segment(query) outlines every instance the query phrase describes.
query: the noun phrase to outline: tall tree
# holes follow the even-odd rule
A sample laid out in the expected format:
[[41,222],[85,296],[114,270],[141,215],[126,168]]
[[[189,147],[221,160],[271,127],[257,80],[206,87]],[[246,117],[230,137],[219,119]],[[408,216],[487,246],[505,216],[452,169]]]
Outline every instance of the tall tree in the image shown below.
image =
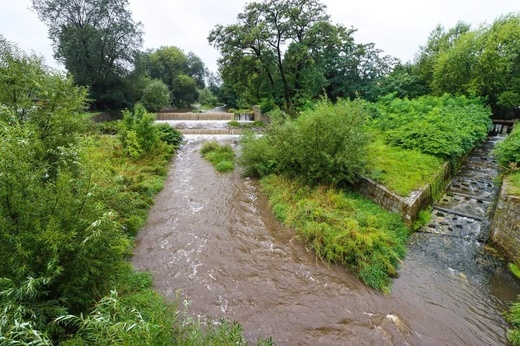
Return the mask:
[[177,106],[188,106],[198,100],[198,89],[202,89],[205,85],[204,80],[207,73],[205,66],[201,59],[192,52],[185,54],[180,48],[173,46],[165,46],[152,50],[147,53],[146,62],[148,73],[151,78],[158,79],[168,86],[171,96],[170,103]]
[[485,98],[496,116],[512,116],[517,113],[520,106],[520,14],[509,14],[499,18],[490,25],[483,25],[475,30],[470,30],[469,26],[460,23],[453,28],[447,31],[439,26],[431,35],[426,46],[422,50],[414,70],[429,87],[432,92],[439,95],[446,93],[457,95],[477,96]]
[[326,6],[318,0],[265,0],[247,4],[243,12],[238,15],[236,24],[226,26],[218,25],[210,33],[208,41],[221,52],[222,57],[219,61],[219,67],[223,80],[223,89],[228,90],[232,89],[238,97],[237,103],[242,104],[261,102],[265,98],[269,98],[287,109],[300,108],[307,100],[316,98],[325,90],[330,98],[347,97],[353,98],[369,95],[370,86],[391,70],[394,61],[388,57],[382,57],[373,44],[356,44],[352,36],[355,30],[332,24],[326,12]]
[[133,22],[127,0],[32,0],[33,7],[42,21],[49,27],[49,36],[53,42],[54,54],[57,59],[62,62],[78,84],[90,87],[90,97],[94,100],[96,108],[119,108],[131,102],[125,94],[125,79],[133,67],[135,55],[142,43],[142,31],[141,24]]

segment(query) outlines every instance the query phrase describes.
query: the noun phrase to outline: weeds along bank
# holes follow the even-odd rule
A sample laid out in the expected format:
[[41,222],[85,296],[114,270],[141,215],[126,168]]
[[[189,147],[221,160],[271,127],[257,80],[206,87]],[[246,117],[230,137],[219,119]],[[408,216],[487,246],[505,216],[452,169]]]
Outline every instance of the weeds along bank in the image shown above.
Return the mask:
[[[492,235],[493,239],[501,248],[506,250],[506,255],[513,263],[509,264],[513,273],[520,278],[520,265],[518,249],[516,245],[520,240],[519,218],[520,212],[518,201],[520,197],[520,126],[516,125],[512,132],[505,140],[498,144],[495,150],[495,154],[498,161],[504,171],[503,184],[492,226]],[[517,301],[506,315],[507,320],[514,328],[508,332],[508,340],[514,345],[520,345],[520,301]]]
[[296,229],[302,239],[314,249],[318,256],[330,262],[342,264],[353,270],[367,285],[389,293],[392,277],[396,275],[400,261],[404,258],[409,232],[398,216],[385,211],[359,195],[349,192],[361,176],[368,176],[401,196],[406,196],[429,183],[438,184],[438,174],[446,161],[454,162],[484,140],[491,125],[490,110],[478,100],[450,96],[434,97],[422,97],[414,100],[398,99],[391,95],[374,104],[361,101],[340,101],[335,104],[325,100],[304,111],[295,119],[285,117],[282,113],[274,111],[271,116],[272,123],[261,138],[249,133],[243,136],[240,161],[247,175],[262,177],[262,185],[269,196],[274,213],[287,225]]

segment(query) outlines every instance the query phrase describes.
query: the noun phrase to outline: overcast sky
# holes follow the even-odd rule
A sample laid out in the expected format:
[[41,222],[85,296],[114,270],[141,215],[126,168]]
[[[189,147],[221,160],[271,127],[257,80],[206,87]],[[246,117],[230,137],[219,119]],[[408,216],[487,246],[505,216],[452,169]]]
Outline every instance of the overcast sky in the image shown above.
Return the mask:
[[[520,0],[355,0],[322,0],[327,6],[333,22],[359,29],[354,35],[356,42],[363,43],[373,42],[387,54],[398,58],[405,62],[413,59],[420,45],[424,44],[429,34],[438,23],[450,28],[460,20],[470,23],[475,27],[485,22],[490,23],[500,15],[512,12],[520,12]],[[135,21],[140,21],[144,26],[144,49],[173,45],[187,52],[192,51],[202,59],[210,70],[216,71],[219,53],[207,43],[208,32],[217,24],[231,24],[235,22],[237,14],[243,10],[245,4],[252,1],[234,0],[129,0],[131,10]],[[26,52],[32,51],[45,57],[48,65],[57,66],[52,56],[51,42],[47,37],[47,27],[39,21],[34,11],[30,9],[31,0],[0,0],[0,33],[10,41],[17,43]]]

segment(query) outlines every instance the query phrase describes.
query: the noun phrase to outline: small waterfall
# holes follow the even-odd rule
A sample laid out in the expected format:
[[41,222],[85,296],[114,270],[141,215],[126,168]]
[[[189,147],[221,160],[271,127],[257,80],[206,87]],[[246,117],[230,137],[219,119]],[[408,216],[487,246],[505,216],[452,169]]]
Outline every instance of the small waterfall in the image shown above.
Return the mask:
[[210,113],[156,113],[156,119],[161,121],[168,120],[225,120],[229,121],[234,120],[235,115],[232,113]]

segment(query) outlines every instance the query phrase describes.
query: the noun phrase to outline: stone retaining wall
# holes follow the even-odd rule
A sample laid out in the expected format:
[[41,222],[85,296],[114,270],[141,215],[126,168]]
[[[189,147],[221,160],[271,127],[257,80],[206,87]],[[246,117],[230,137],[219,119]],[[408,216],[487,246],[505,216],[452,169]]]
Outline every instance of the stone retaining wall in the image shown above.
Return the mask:
[[384,186],[364,176],[356,186],[357,191],[381,206],[386,210],[400,214],[408,227],[412,228],[419,214],[420,210],[432,204],[435,193],[435,189],[444,189],[449,182],[452,172],[449,163],[445,163],[433,179],[433,182],[418,190],[414,191],[407,197],[403,197],[389,190]]
[[508,259],[518,265],[520,265],[520,197],[506,194],[507,188],[507,182],[504,181],[498,199],[497,204],[491,226],[491,233],[493,242],[500,248]]

